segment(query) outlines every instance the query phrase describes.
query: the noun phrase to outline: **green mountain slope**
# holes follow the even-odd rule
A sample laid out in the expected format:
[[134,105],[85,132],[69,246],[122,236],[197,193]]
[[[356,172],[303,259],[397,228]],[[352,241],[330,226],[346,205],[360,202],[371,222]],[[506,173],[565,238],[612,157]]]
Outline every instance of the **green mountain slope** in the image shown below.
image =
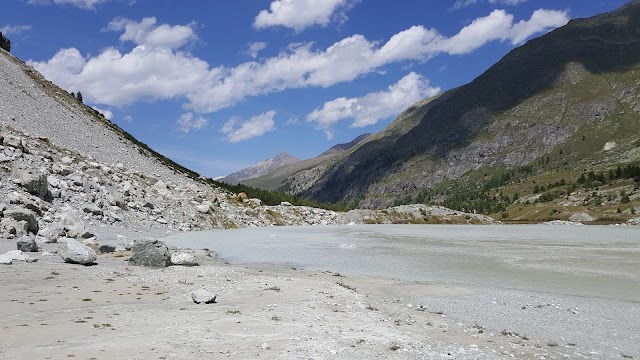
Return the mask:
[[[508,184],[493,181],[492,177],[524,167],[529,170],[517,179],[522,183],[525,178],[533,181],[540,176],[551,182],[559,181],[554,174],[565,178],[565,183],[572,182],[584,171],[607,171],[621,165],[640,161],[638,146],[640,142],[640,2],[633,1],[621,9],[589,19],[579,19],[515,49],[470,84],[451,90],[432,100],[416,104],[396,120],[382,133],[371,137],[324,170],[321,177],[314,180],[312,185],[298,188],[286,185],[298,180],[294,175],[285,181],[285,189],[306,197],[322,201],[358,201],[360,206],[375,208],[415,201],[446,202],[467,192],[469,200],[478,200],[487,197],[493,201],[492,190]],[[475,210],[487,212],[499,212],[513,203],[505,201],[501,206],[486,206]],[[459,207],[479,206],[460,201]],[[543,158],[544,166],[533,166]]]

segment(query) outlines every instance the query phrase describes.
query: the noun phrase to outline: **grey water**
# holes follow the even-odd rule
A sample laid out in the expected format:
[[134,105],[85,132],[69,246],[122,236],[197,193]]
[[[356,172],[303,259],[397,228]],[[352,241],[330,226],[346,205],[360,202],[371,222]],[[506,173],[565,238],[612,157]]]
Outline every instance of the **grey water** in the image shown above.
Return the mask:
[[235,230],[217,230],[170,235],[164,239],[168,245],[197,249],[208,248],[232,264],[265,264],[337,272],[347,275],[382,277],[415,282],[465,285],[523,290],[640,302],[640,228],[629,226],[572,226],[540,225],[364,225],[248,228]]

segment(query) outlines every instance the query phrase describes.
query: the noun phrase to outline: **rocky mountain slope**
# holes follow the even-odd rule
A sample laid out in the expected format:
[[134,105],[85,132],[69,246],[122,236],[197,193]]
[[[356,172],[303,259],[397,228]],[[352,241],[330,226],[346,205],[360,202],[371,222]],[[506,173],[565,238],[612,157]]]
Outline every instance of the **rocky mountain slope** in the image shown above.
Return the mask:
[[283,166],[296,163],[301,160],[286,152],[278,154],[274,157],[265,160],[224,177],[219,180],[231,184],[236,184],[246,180],[261,176],[273,171]]
[[264,206],[261,200],[249,198],[243,193],[235,194],[212,185],[211,179],[206,179],[158,154],[67,93],[49,82],[33,69],[3,50],[0,50],[0,131],[0,238],[17,238],[29,234],[37,235],[39,240],[55,242],[60,237],[91,238],[98,232],[107,238],[100,241],[115,241],[118,234],[161,234],[167,231],[181,231],[254,226],[366,223],[419,222],[494,222],[490,217],[469,215],[442,208],[421,206],[394,209],[384,212],[354,211],[343,213],[282,203],[274,206]]
[[[620,166],[633,165],[640,161],[640,4],[637,0],[617,10],[589,19],[578,19],[514,50],[469,84],[446,92],[435,98],[418,103],[403,113],[384,131],[367,139],[335,162],[306,169],[288,177],[280,189],[321,201],[350,201],[362,207],[381,208],[394,204],[421,201],[451,203],[457,195],[460,208],[491,213],[499,212],[514,204],[512,195],[541,195],[534,191],[535,183],[542,181],[546,191],[549,185],[564,179],[561,189],[566,192],[582,173],[608,171]],[[617,203],[613,210],[628,215],[640,210],[637,187],[632,176],[628,179],[610,178],[611,185],[622,180],[629,203]],[[509,200],[501,206],[482,210],[473,201],[480,196],[493,200],[500,195],[499,186],[511,184]],[[585,192],[574,195],[583,200]],[[499,182],[502,176],[510,178]]]
[[[247,179],[241,183],[250,186],[268,190],[282,190],[285,181],[289,178],[295,175],[300,176],[305,173],[315,179],[322,174],[325,170],[358,144],[371,135],[367,133],[359,136],[349,142],[335,145],[318,156],[275,169],[266,174],[252,179]],[[291,194],[297,191],[289,191]],[[307,174],[309,169],[311,174]]]

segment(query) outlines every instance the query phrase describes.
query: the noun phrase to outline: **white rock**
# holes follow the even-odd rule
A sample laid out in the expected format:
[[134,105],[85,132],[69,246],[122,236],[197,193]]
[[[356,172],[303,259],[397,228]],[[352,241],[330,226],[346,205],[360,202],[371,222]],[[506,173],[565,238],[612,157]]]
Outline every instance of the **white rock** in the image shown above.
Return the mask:
[[173,265],[186,266],[199,266],[198,261],[196,257],[192,254],[188,253],[175,253],[171,255],[171,262]]
[[208,213],[210,209],[210,206],[207,204],[204,204],[196,206],[196,210],[201,213]]
[[217,296],[211,292],[204,289],[198,289],[191,293],[192,300],[197,304],[201,304],[202,303],[204,304],[215,303],[216,298]]
[[1,256],[7,258],[11,260],[20,261],[25,261],[30,258],[26,255],[20,250],[12,250],[0,255]]
[[86,265],[92,264],[97,258],[96,253],[94,250],[73,239],[68,238],[64,238],[59,240],[58,254],[62,257],[64,261],[70,263],[74,263]]

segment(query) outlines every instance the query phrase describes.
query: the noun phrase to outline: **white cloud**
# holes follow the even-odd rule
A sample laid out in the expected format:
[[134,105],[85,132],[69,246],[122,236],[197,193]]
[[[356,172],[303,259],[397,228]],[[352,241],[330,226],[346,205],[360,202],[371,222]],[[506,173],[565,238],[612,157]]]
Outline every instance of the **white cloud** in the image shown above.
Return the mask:
[[185,26],[181,25],[172,26],[165,24],[156,26],[157,19],[154,17],[143,18],[140,22],[133,21],[125,18],[117,18],[111,21],[106,27],[105,31],[124,31],[120,38],[121,41],[131,41],[138,45],[143,45],[153,47],[164,47],[172,49],[176,49],[182,47],[187,43],[198,38],[193,29],[195,22]]
[[221,132],[226,135],[227,140],[232,143],[235,143],[247,140],[264,135],[268,132],[275,130],[274,116],[276,115],[276,111],[269,111],[252,117],[248,120],[243,122],[238,126],[239,118],[231,118],[227,123],[225,123],[220,131]]
[[504,40],[510,40],[513,45],[516,45],[524,42],[534,34],[538,33],[541,28],[552,29],[558,27],[558,24],[564,24],[568,23],[569,19],[566,13],[558,11],[540,9],[535,11],[528,21],[523,20],[513,25],[510,32]]
[[331,22],[333,14],[339,9],[343,8],[348,5],[348,0],[324,0],[320,1],[314,0],[274,0],[270,6],[270,10],[262,10],[256,17],[253,24],[256,29],[260,29],[275,26],[282,26],[287,27],[299,32],[313,25],[327,26]]
[[246,54],[255,59],[260,51],[264,50],[267,46],[267,42],[255,42],[248,44],[247,49],[245,52]]
[[[527,1],[528,0],[488,0],[489,3],[493,5],[508,5],[513,6],[518,5]],[[458,9],[470,6],[475,4],[483,0],[456,0],[453,5],[451,9]]]
[[341,82],[351,81],[365,74],[382,70],[382,66],[407,60],[425,61],[439,54],[467,54],[491,41],[508,41],[515,45],[533,35],[565,24],[569,20],[566,12],[541,9],[533,13],[531,18],[514,24],[514,17],[503,10],[496,10],[486,17],[478,18],[452,37],[446,37],[434,29],[415,26],[394,35],[384,44],[369,40],[358,34],[343,39],[325,49],[314,49],[312,43],[293,44],[276,56],[259,61],[250,61],[234,67],[212,66],[180,48],[196,38],[192,24],[180,26],[158,25],[154,18],[146,18],[139,22],[118,18],[107,25],[107,30],[122,31],[121,40],[132,42],[138,46],[124,54],[114,48],[107,48],[94,57],[84,58],[77,49],[62,49],[47,62],[28,62],[53,82],[69,91],[82,91],[87,102],[112,106],[123,106],[142,100],[152,101],[176,98],[186,98],[185,108],[198,113],[210,113],[232,106],[248,97],[307,87],[328,87]]
[[115,106],[124,106],[140,100],[161,100],[185,96],[190,92],[197,91],[198,84],[209,81],[216,77],[216,69],[210,70],[207,63],[187,53],[172,49],[183,45],[196,37],[190,26],[171,26],[165,25],[155,26],[155,18],[147,18],[138,23],[125,19],[117,18],[108,25],[108,29],[124,31],[120,38],[124,41],[131,41],[139,45],[124,55],[114,48],[107,48],[98,55],[87,59],[75,48],[62,49],[47,62],[28,61],[29,64],[42,73],[50,80],[69,91],[82,91],[86,100],[92,103]]
[[111,0],[27,0],[27,4],[38,5],[46,5],[50,4],[61,5],[70,5],[75,6],[82,9],[94,10],[96,5],[110,1]]
[[330,129],[332,125],[341,120],[348,119],[355,119],[350,127],[363,127],[374,124],[381,120],[397,115],[412,104],[422,99],[436,95],[440,92],[440,88],[430,87],[429,81],[412,71],[396,83],[389,86],[386,91],[374,92],[358,98],[338,98],[324,103],[323,107],[315,110],[307,115],[307,121],[316,123],[319,128],[325,130]]
[[490,41],[508,41],[515,45],[523,42],[531,36],[537,33],[547,31],[566,24],[569,20],[568,14],[563,11],[549,10],[539,9],[534,12],[529,20],[523,20],[514,24],[514,17],[503,10],[494,10],[489,16],[476,19],[469,25],[461,29],[459,33],[452,37],[439,39],[436,42],[435,49],[451,54],[465,54],[473,51],[483,46]]
[[194,130],[199,130],[203,128],[208,124],[208,120],[203,117],[194,117],[194,113],[188,112],[181,115],[176,121],[176,127],[177,131],[184,133],[188,133]]
[[0,32],[4,34],[5,35],[18,34],[22,32],[30,30],[33,27],[30,25],[7,25],[1,28],[0,27]]

